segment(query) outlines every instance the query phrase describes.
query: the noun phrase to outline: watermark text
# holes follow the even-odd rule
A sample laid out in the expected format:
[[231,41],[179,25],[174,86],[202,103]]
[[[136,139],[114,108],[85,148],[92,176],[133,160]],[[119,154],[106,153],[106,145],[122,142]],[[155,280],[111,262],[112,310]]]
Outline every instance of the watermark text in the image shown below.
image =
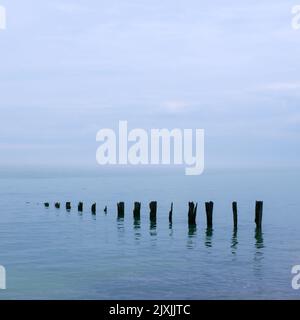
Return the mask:
[[292,280],[291,284],[293,289],[295,290],[299,290],[300,288],[300,265],[296,265],[292,267],[291,273],[295,275],[292,279]]
[[149,133],[146,130],[138,128],[128,131],[128,125],[127,121],[119,121],[118,133],[111,129],[100,129],[96,136],[96,141],[101,142],[101,144],[97,150],[96,155],[96,160],[99,165],[157,165],[181,165],[185,164],[185,175],[200,175],[204,169],[204,130],[202,129],[189,129],[151,129]]
[[0,31],[3,30],[7,29],[6,28],[6,11],[5,7],[4,7],[0,5]]
[[4,266],[0,265],[0,289],[6,289],[6,271]]
[[293,29],[296,30],[300,30],[300,5],[295,5],[292,9],[291,14],[292,12],[293,17],[292,18],[292,24],[291,24]]

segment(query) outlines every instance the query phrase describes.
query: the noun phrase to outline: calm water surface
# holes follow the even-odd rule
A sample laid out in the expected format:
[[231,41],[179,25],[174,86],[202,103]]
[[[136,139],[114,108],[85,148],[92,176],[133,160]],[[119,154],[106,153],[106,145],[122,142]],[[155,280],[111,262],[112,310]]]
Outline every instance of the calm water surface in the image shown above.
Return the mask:
[[[300,263],[300,221],[299,172],[283,171],[238,171],[210,172],[198,177],[185,177],[182,172],[170,173],[137,171],[120,174],[60,176],[49,174],[44,177],[31,176],[0,179],[0,263],[7,268],[7,290],[0,290],[0,299],[266,299],[300,299],[300,292],[291,288],[291,267]],[[255,200],[264,200],[263,233],[255,232],[254,213]],[[215,201],[213,230],[206,230],[205,223],[204,202],[209,200]],[[187,201],[198,201],[197,226],[189,228],[187,222]],[[239,215],[239,226],[237,231],[233,231],[231,204],[235,199],[238,203]],[[151,200],[158,200],[157,224],[150,223],[148,205]],[[132,213],[133,201],[142,201],[141,221],[134,221]],[[69,213],[63,207],[57,211],[52,204],[56,201],[72,201],[75,205]],[[125,218],[117,221],[116,206],[117,201],[125,201]],[[173,224],[169,225],[168,214],[172,200],[174,204]],[[78,201],[84,201],[84,212],[80,215],[76,209]],[[91,216],[90,207],[93,202],[97,202],[97,216]],[[43,201],[50,201],[50,209],[44,208]],[[108,208],[107,216],[102,212],[106,204]]]

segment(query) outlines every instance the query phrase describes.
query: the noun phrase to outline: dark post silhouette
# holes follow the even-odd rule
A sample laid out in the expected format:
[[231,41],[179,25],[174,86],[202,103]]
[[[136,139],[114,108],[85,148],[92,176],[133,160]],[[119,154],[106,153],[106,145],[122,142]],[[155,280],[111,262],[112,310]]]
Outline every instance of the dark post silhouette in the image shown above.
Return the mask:
[[198,203],[197,205],[197,202],[195,206],[194,202],[189,202],[188,220],[189,225],[196,225],[196,221],[197,207]]
[[214,204],[211,200],[210,202],[206,202],[205,205],[206,210],[207,224],[207,228],[212,228],[213,224],[213,208]]
[[118,218],[124,218],[124,211],[125,207],[124,202],[121,202],[117,203],[118,214]]
[[234,229],[236,229],[238,225],[238,221],[237,210],[237,202],[233,202],[232,205],[233,215]]
[[[263,205],[263,201],[256,201],[255,208],[255,219],[256,229],[260,231],[262,227]],[[196,225],[196,221],[197,209],[198,203],[188,202],[189,209],[188,210],[188,222],[189,226]],[[210,201],[205,203],[205,207],[207,223],[207,229],[212,229],[213,225],[213,214],[214,202]],[[152,201],[149,203],[150,215],[150,220],[152,224],[156,226],[157,210],[157,201]],[[232,205],[233,219],[234,231],[236,231],[238,227],[238,206],[236,201],[232,201]],[[141,202],[134,202],[133,213],[134,220],[140,220],[141,210]],[[117,205],[118,219],[123,219],[125,215],[125,202],[118,202]],[[169,223],[170,229],[172,229],[173,211],[173,202],[171,202],[169,213]],[[92,203],[91,210],[92,214],[96,215],[96,203]],[[78,212],[83,212],[83,202],[78,202]],[[66,202],[65,204],[67,212],[71,210],[71,202]],[[55,202],[54,205],[56,209],[60,209],[62,203],[58,202]],[[49,209],[50,205],[49,202],[44,202],[44,207]],[[104,213],[107,214],[107,205],[104,208]]]
[[96,214],[96,203],[92,204],[91,210],[92,214]]
[[155,201],[151,201],[149,205],[150,211],[150,220],[152,221],[156,221],[157,209],[157,202]]
[[171,208],[169,212],[169,223],[172,224],[172,220],[173,208],[173,201],[171,204]]
[[67,210],[71,210],[71,202],[66,202],[66,208]]
[[140,218],[141,203],[139,202],[134,202],[134,204],[133,215],[135,220],[139,220]]
[[261,229],[262,223],[263,207],[263,201],[256,201],[255,214],[255,222],[258,229]]

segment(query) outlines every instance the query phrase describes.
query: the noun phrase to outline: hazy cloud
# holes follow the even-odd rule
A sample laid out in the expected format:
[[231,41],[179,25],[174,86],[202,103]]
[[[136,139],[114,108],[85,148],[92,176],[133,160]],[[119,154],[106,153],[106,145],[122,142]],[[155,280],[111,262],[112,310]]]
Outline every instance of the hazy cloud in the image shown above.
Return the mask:
[[[59,0],[1,0],[1,5],[6,7],[9,22],[7,30],[0,32],[0,106],[1,116],[0,139],[0,164],[8,164],[13,161],[22,164],[22,152],[17,153],[13,150],[29,148],[25,159],[45,164],[74,161],[93,163],[96,147],[94,139],[96,131],[104,127],[115,127],[120,119],[128,119],[130,127],[197,127],[206,129],[206,146],[207,164],[228,161],[244,163],[245,159],[250,159],[256,165],[267,161],[294,163],[299,160],[299,105],[300,82],[299,77],[300,33],[291,28],[291,9],[295,1],[274,0],[243,2],[237,0],[208,2],[203,0],[172,1],[153,0],[149,2],[134,0],[81,0],[75,1]],[[53,152],[55,146],[64,152]]]

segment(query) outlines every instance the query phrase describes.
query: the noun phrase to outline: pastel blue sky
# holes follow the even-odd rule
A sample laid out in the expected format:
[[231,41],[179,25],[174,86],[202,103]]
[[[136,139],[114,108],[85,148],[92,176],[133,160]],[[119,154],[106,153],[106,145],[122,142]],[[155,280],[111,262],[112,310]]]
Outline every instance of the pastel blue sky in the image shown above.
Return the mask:
[[154,128],[204,128],[206,132],[206,166],[297,166],[299,162],[300,122],[300,32],[291,28],[291,9],[298,1],[280,0],[251,1],[153,0],[149,1],[133,0],[0,0],[7,10],[7,31],[0,31],[0,166],[47,165],[77,165],[94,166],[97,144],[95,140],[96,132],[103,127],[116,127],[119,120],[129,120],[129,127]]

